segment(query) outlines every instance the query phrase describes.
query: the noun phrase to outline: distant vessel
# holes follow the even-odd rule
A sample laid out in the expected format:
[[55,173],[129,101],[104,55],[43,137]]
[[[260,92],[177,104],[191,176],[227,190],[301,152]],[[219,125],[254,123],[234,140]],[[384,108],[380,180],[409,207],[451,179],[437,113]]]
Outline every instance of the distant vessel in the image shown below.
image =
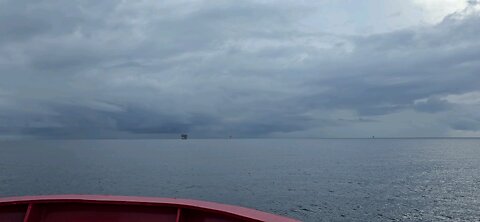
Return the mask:
[[181,134],[181,139],[183,140],[187,140],[188,139],[188,135],[186,134]]

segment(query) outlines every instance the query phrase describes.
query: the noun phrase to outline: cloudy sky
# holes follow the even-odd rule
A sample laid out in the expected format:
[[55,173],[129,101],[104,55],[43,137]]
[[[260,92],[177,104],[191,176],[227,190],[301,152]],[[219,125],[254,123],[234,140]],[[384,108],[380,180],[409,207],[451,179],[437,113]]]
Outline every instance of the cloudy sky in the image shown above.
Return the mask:
[[0,138],[153,138],[188,133],[195,137],[339,137],[480,136],[480,1],[472,0],[260,0],[252,1],[202,0],[141,0],[137,1],[51,0],[0,0]]

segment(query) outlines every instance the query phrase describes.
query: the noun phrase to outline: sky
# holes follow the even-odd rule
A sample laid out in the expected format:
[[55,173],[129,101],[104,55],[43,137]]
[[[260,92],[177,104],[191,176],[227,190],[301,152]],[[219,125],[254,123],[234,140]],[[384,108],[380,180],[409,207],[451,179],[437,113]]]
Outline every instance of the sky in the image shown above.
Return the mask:
[[164,138],[186,132],[194,138],[223,138],[231,135],[236,138],[331,137],[480,137],[480,3],[476,0],[250,0],[235,1],[219,0],[140,0],[136,1],[52,0],[0,0],[0,138]]

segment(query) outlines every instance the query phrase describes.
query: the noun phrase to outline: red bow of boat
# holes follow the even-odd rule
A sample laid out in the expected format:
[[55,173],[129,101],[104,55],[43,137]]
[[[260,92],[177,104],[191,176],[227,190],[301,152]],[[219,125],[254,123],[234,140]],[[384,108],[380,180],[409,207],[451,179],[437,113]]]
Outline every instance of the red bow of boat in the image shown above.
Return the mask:
[[241,221],[254,222],[299,222],[296,220],[242,207],[195,200],[165,198],[114,196],[84,195],[54,195],[52,196],[40,196],[20,197],[0,198],[0,222],[7,222],[123,222],[237,222]]

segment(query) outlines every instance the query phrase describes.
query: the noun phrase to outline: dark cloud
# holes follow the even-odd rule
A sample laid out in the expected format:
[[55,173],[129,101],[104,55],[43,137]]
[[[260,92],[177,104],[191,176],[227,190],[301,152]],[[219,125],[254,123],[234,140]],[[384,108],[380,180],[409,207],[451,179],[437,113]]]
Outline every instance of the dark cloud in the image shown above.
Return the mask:
[[[445,101],[444,96],[479,91],[480,49],[480,16],[476,13],[459,12],[447,17],[439,24],[374,34],[343,35],[304,28],[301,21],[316,11],[314,7],[300,4],[247,1],[237,2],[217,1],[206,4],[199,1],[134,2],[130,1],[37,1],[0,1],[0,128],[3,133],[56,138],[107,138],[114,137],[137,138],[146,137],[161,138],[186,132],[202,137],[222,137],[230,135],[252,137],[318,131],[319,135],[333,128],[351,132],[360,126],[377,127],[371,131],[381,131],[387,117],[400,124],[405,122],[396,115],[415,120],[429,114],[434,127],[441,123],[446,135],[450,129],[470,131],[476,130],[475,123],[462,119],[456,104]],[[441,120],[444,113],[455,120],[451,122]],[[389,132],[394,133],[395,126],[389,125]]]
[[473,119],[469,119],[461,118],[463,119],[458,119],[450,122],[452,128],[456,130],[473,131],[479,131],[480,129],[480,121]]
[[414,104],[415,109],[422,112],[433,113],[445,111],[450,109],[454,106],[453,105],[444,100],[437,98],[429,98],[428,100],[422,101],[419,102]]

